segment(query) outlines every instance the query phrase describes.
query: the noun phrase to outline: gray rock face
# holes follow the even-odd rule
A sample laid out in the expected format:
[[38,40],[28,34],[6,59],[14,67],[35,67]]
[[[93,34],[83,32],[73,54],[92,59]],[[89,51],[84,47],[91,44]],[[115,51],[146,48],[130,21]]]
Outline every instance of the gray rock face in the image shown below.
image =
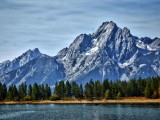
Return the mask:
[[39,50],[40,49],[36,48],[33,50],[29,50],[21,55],[20,57],[16,58],[12,61],[8,61],[10,60],[4,62],[0,64],[0,76],[1,76],[14,70],[19,68],[20,67],[24,65],[30,61],[41,55],[42,55]]
[[[39,52],[33,55],[22,55],[19,60],[15,59],[16,61],[16,67],[10,67],[13,62],[7,61],[1,64],[0,65],[0,81],[9,84],[18,84],[22,82],[26,82],[29,84],[33,84],[34,82],[41,83],[47,83],[52,86],[56,81],[63,80],[76,81],[80,83],[85,83],[91,79],[96,80],[103,80],[107,78],[111,80],[118,80],[116,79],[124,80],[128,80],[132,78],[136,78],[143,77],[141,78],[156,76],[160,76],[160,39],[158,38],[151,39],[146,37],[142,38],[139,38],[131,34],[129,29],[125,28],[121,29],[115,23],[111,21],[112,22],[105,22],[99,27],[95,33],[87,35],[88,34],[82,34],[77,37],[71,45],[67,48],[62,49],[55,57],[51,57],[44,55]],[[25,56],[31,56],[29,57],[23,57]]]
[[7,86],[14,84],[18,85],[22,83],[22,82],[26,82],[28,84],[34,84],[36,82],[40,84],[50,84],[48,85],[53,86],[57,80],[63,80],[65,77],[64,69],[62,64],[58,63],[56,57],[51,57],[46,55],[42,55],[38,57],[29,62],[23,66],[4,75],[0,77],[0,81],[7,84]]
[[91,35],[85,35],[83,34],[77,37],[76,39],[67,50],[62,53],[62,51],[58,53],[58,57],[62,54],[64,55],[58,58],[63,63],[66,69],[66,80],[87,81],[91,79],[97,80],[102,80],[108,78],[111,80],[121,79],[122,80],[128,80],[132,78],[144,77],[148,77],[160,75],[159,61],[160,57],[159,55],[160,47],[160,39],[158,38],[153,39],[147,38],[139,38],[131,34],[129,29],[125,28],[121,29],[115,23],[111,21],[112,22],[105,22],[100,26],[96,32]]

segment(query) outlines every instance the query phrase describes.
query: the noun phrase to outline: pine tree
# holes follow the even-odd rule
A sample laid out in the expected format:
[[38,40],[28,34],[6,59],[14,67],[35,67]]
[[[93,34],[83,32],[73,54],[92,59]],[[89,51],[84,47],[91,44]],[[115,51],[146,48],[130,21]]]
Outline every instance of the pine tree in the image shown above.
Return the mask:
[[31,83],[28,87],[28,95],[31,96],[32,96],[32,87]]
[[120,85],[120,90],[122,94],[123,97],[127,96],[127,82],[126,81],[122,81]]
[[4,100],[3,99],[3,86],[0,81],[0,101]]
[[38,84],[36,83],[34,83],[32,90],[32,99],[34,100],[38,100],[40,95],[39,88]]
[[8,88],[7,99],[11,101],[14,100],[13,89],[13,85],[12,85]]
[[67,81],[65,87],[65,97],[70,98],[71,96],[71,86],[69,82],[70,81]]
[[149,81],[147,81],[146,86],[144,92],[145,97],[150,98],[151,98],[152,94],[151,87]]
[[80,97],[82,100],[83,96],[83,87],[81,83],[80,85]]
[[76,98],[80,98],[80,89],[78,85],[74,86],[75,95],[74,93],[75,97]]
[[98,81],[97,80],[94,84],[93,92],[94,96],[96,99],[100,99],[101,98],[103,93],[101,83]]
[[49,99],[51,95],[51,90],[49,86],[47,85],[49,84],[46,84],[45,89],[45,99]]
[[64,81],[60,81],[59,84],[58,89],[60,98],[64,98],[65,94],[65,86]]
[[75,89],[76,84],[77,85],[75,81],[72,81],[71,86],[71,93],[72,97],[75,97],[76,92]]
[[144,96],[144,91],[146,82],[145,84],[145,80],[140,77],[137,81],[137,96]]
[[57,81],[55,84],[54,90],[54,94],[59,95],[60,97],[59,87]]
[[109,90],[110,96],[108,97],[112,98],[113,96],[113,88],[112,90],[113,86],[113,82],[111,80],[109,83],[110,88],[109,86]]
[[17,100],[15,101],[19,100],[19,98],[18,94],[19,94],[17,89],[15,85],[13,85],[12,91],[13,89],[12,93],[13,91],[14,100]]
[[88,98],[90,97],[89,92],[89,86],[88,81],[85,86],[84,93],[85,98],[89,99]]
[[112,90],[111,96],[115,98],[117,96],[118,90],[118,85],[116,81],[112,84],[112,88],[111,92]]
[[84,93],[86,98],[92,100],[93,98],[93,93],[94,83],[91,78],[90,82],[85,85],[85,89]]
[[39,85],[40,98],[40,99],[44,100],[45,98],[45,89],[43,84],[41,85]]
[[2,95],[3,101],[7,96],[7,89],[6,84],[3,84],[3,87],[2,85],[3,89]]
[[108,78],[107,80],[106,78],[103,82],[103,95],[105,95],[106,90],[109,89],[110,89],[109,86]]
[[20,99],[23,99],[27,94],[27,87],[26,83],[23,83],[19,85],[19,89],[18,90]]

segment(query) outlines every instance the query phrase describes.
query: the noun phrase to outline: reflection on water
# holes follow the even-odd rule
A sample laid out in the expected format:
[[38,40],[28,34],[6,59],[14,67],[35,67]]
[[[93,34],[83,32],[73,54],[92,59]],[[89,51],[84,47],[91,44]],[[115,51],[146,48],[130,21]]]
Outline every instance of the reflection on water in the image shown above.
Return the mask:
[[102,104],[98,105],[90,104],[43,104],[39,105],[35,104],[26,104],[24,105],[0,105],[0,119],[3,120],[160,120],[160,104],[151,104],[153,105],[145,104],[147,105],[137,104]]

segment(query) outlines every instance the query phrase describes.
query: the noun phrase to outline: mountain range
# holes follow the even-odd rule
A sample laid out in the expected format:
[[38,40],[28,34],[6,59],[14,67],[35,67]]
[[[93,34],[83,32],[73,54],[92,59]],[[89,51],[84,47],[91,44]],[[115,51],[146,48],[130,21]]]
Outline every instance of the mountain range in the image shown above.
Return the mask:
[[102,81],[107,78],[110,80],[129,80],[133,78],[138,78],[140,77],[145,78],[155,76],[160,76],[160,38],[156,38],[152,39],[147,37],[139,38],[131,34],[130,30],[125,27],[123,29],[117,26],[115,22],[109,21],[111,22],[105,22],[92,34],[82,34],[77,37],[70,46],[59,51],[57,55],[53,57],[46,55],[40,52],[38,48],[33,50],[29,50],[17,58],[12,61],[6,61],[0,64],[0,82],[5,83],[9,86],[13,84],[18,85],[25,81],[28,84],[32,84],[36,82],[40,84],[48,84],[52,86],[58,81],[64,80],[74,81],[85,84],[87,82],[91,79],[96,80]]

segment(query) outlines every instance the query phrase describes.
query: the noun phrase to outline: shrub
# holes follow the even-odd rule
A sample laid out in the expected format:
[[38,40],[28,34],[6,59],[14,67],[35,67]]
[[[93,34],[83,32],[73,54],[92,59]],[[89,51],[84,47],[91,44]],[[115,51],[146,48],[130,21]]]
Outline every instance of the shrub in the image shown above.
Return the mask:
[[106,90],[104,98],[107,99],[109,98],[109,92],[110,94],[109,90]]
[[19,101],[19,97],[14,97],[14,101]]
[[31,100],[31,96],[25,96],[24,99],[26,101],[30,101]]
[[121,94],[122,93],[118,92],[117,97],[117,99],[120,99],[121,98]]
[[49,100],[55,101],[56,100],[60,100],[60,96],[59,96],[56,94],[55,94],[49,98],[51,99]]

